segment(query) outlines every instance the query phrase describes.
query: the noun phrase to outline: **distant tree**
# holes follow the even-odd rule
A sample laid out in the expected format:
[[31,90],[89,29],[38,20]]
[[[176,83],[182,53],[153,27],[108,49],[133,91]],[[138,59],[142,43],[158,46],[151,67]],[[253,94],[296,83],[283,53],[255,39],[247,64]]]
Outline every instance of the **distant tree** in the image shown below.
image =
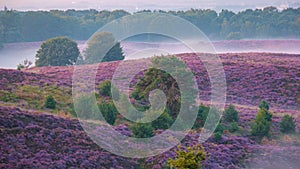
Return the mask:
[[46,98],[45,107],[51,109],[55,109],[56,107],[56,102],[52,95],[50,95]]
[[76,42],[66,37],[56,37],[50,39],[45,42],[42,43],[41,48],[37,51],[36,58],[37,58],[36,62],[36,66],[59,66],[74,65],[79,56],[80,53]]
[[20,70],[26,68],[26,69],[30,67],[32,64],[32,62],[26,59],[22,62],[24,63],[20,63],[17,67],[17,70]]
[[259,105],[259,106],[260,109],[265,108],[263,109],[269,110],[269,106],[270,107],[268,102],[264,100],[262,100]]
[[91,40],[88,41],[87,47],[84,51],[84,59],[85,63],[86,63],[92,64],[90,63],[106,62],[119,60],[123,60],[125,58],[121,47],[119,42],[116,42],[115,38],[114,38],[112,33],[106,32],[97,32],[92,36]]
[[292,116],[288,115],[284,115],[280,123],[280,131],[283,133],[294,133],[296,128],[296,122],[294,118]]
[[262,108],[258,113],[255,119],[254,123],[251,127],[251,134],[256,137],[260,140],[265,136],[269,137],[270,136],[270,132],[271,122],[272,114],[268,112],[268,110],[264,108]]
[[229,105],[229,106],[225,111],[224,116],[224,120],[228,122],[238,122],[239,118],[238,116],[238,112],[233,105]]

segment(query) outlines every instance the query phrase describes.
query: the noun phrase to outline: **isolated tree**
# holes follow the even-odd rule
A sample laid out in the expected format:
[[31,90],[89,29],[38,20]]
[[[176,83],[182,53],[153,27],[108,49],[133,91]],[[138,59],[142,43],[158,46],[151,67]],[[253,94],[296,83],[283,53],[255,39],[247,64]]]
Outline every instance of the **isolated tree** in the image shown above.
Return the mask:
[[296,128],[296,122],[294,118],[292,116],[288,115],[284,115],[280,123],[280,131],[283,133],[294,133]]
[[52,95],[50,95],[46,98],[45,107],[51,109],[55,109],[56,107],[56,102]]
[[233,105],[229,105],[229,107],[225,110],[224,117],[225,121],[230,122],[238,122],[239,118],[238,116],[238,112]]
[[269,137],[270,136],[271,120],[272,114],[268,112],[268,110],[264,108],[262,108],[258,113],[255,120],[254,124],[251,127],[251,134],[256,137],[260,140],[261,139],[265,136]]
[[76,61],[79,56],[80,53],[76,42],[66,37],[56,37],[50,39],[43,43],[42,42],[41,48],[37,51],[36,58],[37,58],[36,62],[36,66],[62,66],[71,65],[75,64]]
[[84,51],[84,58],[85,63],[92,64],[90,63],[106,62],[119,60],[123,60],[124,59],[124,55],[121,47],[119,42],[117,42],[113,36],[113,34],[109,32],[96,32],[92,37],[87,44],[87,48]]

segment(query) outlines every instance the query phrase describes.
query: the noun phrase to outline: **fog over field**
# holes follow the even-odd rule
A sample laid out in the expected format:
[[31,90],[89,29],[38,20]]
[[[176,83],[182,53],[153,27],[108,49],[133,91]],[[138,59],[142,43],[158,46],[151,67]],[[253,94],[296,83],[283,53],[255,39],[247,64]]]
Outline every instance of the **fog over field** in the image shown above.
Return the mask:
[[[253,52],[260,52],[281,53],[296,54],[300,54],[300,40],[237,40],[233,41],[218,41],[212,42],[216,50],[216,53],[230,53]],[[15,43],[5,44],[3,49],[0,52],[0,68],[10,68],[15,69],[19,63],[26,59],[31,60],[34,64],[35,60],[36,51],[39,49],[42,42],[27,42],[23,43]],[[148,57],[149,56],[164,54],[172,54],[187,53],[191,53],[191,50],[186,46],[182,44],[178,43],[147,42],[139,42],[127,41],[121,43],[125,55],[125,59],[136,59],[138,57],[130,55],[136,52],[147,49],[152,49],[152,53],[148,53]],[[82,51],[86,41],[77,41],[79,47]],[[142,58],[146,56],[139,56],[138,58]],[[162,54],[161,51],[165,51]]]

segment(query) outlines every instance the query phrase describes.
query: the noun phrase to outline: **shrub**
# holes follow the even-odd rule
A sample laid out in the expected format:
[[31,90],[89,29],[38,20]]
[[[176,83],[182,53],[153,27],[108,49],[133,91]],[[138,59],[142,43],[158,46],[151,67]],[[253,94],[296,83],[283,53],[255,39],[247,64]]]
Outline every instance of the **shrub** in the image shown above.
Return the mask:
[[270,133],[271,122],[272,114],[268,112],[265,108],[262,108],[258,113],[255,120],[254,124],[251,127],[251,133],[252,135],[257,137],[260,140],[265,136],[269,137]]
[[229,131],[232,132],[238,131],[239,127],[237,122],[232,122],[230,125]]
[[263,109],[269,110],[269,103],[267,101],[263,100],[262,100],[259,105],[260,110],[261,109],[265,108]]
[[103,82],[99,84],[99,93],[101,96],[105,96],[112,97],[112,93],[113,91],[113,95],[115,100],[119,100],[120,96],[119,90],[113,85],[112,84],[110,80],[107,80],[103,81]]
[[152,120],[152,124],[153,128],[158,129],[168,129],[171,125],[173,121],[172,117],[166,112],[165,112],[160,115],[162,116],[160,116],[156,119],[153,121]]
[[238,122],[239,118],[238,116],[238,112],[233,105],[229,105],[229,106],[225,111],[224,116],[224,120],[228,122]]
[[133,133],[136,138],[148,138],[154,136],[154,131],[152,130],[154,130],[151,124],[149,123],[136,123],[138,124],[134,124],[131,128],[131,129]]
[[216,128],[214,132],[215,133],[217,133],[218,132],[223,134],[224,130],[224,126],[220,123],[219,123]]
[[214,140],[217,142],[221,141],[223,133],[219,132],[215,132],[217,133],[214,133]]
[[96,100],[94,100],[92,95],[82,94],[82,95],[75,99],[74,106],[76,113],[77,113],[77,117],[83,119],[92,119],[99,120],[100,116],[99,115],[99,110],[97,105]]
[[296,122],[294,118],[292,116],[288,115],[284,115],[280,123],[280,131],[283,133],[294,133],[296,128]]
[[56,107],[56,102],[52,95],[50,95],[46,98],[45,107],[51,109],[55,109]]
[[203,127],[206,119],[208,115],[209,111],[210,108],[202,104],[199,107],[198,111],[197,118],[193,127],[195,129],[197,129]]
[[203,146],[200,145],[196,145],[192,147],[183,147],[185,148],[179,147],[178,150],[176,152],[176,158],[174,159],[169,159],[168,161],[169,166],[170,164],[170,168],[185,169],[201,169],[202,167],[202,163],[206,158],[206,152]]
[[100,111],[102,114],[107,123],[111,124],[112,125],[114,124],[117,117],[117,110],[113,103],[112,102],[106,103],[108,102],[102,102],[99,106]]

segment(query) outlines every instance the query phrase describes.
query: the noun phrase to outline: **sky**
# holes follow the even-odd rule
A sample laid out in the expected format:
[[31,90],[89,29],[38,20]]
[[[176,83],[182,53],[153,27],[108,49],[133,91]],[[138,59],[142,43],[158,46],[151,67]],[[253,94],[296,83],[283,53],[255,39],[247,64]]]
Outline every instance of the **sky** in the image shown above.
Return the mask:
[[250,8],[253,9],[258,8],[262,8],[268,6],[275,6],[280,9],[283,9],[289,7],[293,7],[295,8],[300,7],[300,0],[147,0],[149,1],[143,0],[0,0],[0,7],[2,10],[5,6],[9,9],[13,9],[25,11],[28,10],[44,10],[59,9],[63,10],[68,9],[94,9],[101,10],[106,9],[110,10],[119,9],[123,9],[132,12],[138,11],[143,9],[147,9],[178,10],[184,10],[192,8],[208,9],[213,9],[219,11],[222,9],[228,9],[234,11],[238,11]]

